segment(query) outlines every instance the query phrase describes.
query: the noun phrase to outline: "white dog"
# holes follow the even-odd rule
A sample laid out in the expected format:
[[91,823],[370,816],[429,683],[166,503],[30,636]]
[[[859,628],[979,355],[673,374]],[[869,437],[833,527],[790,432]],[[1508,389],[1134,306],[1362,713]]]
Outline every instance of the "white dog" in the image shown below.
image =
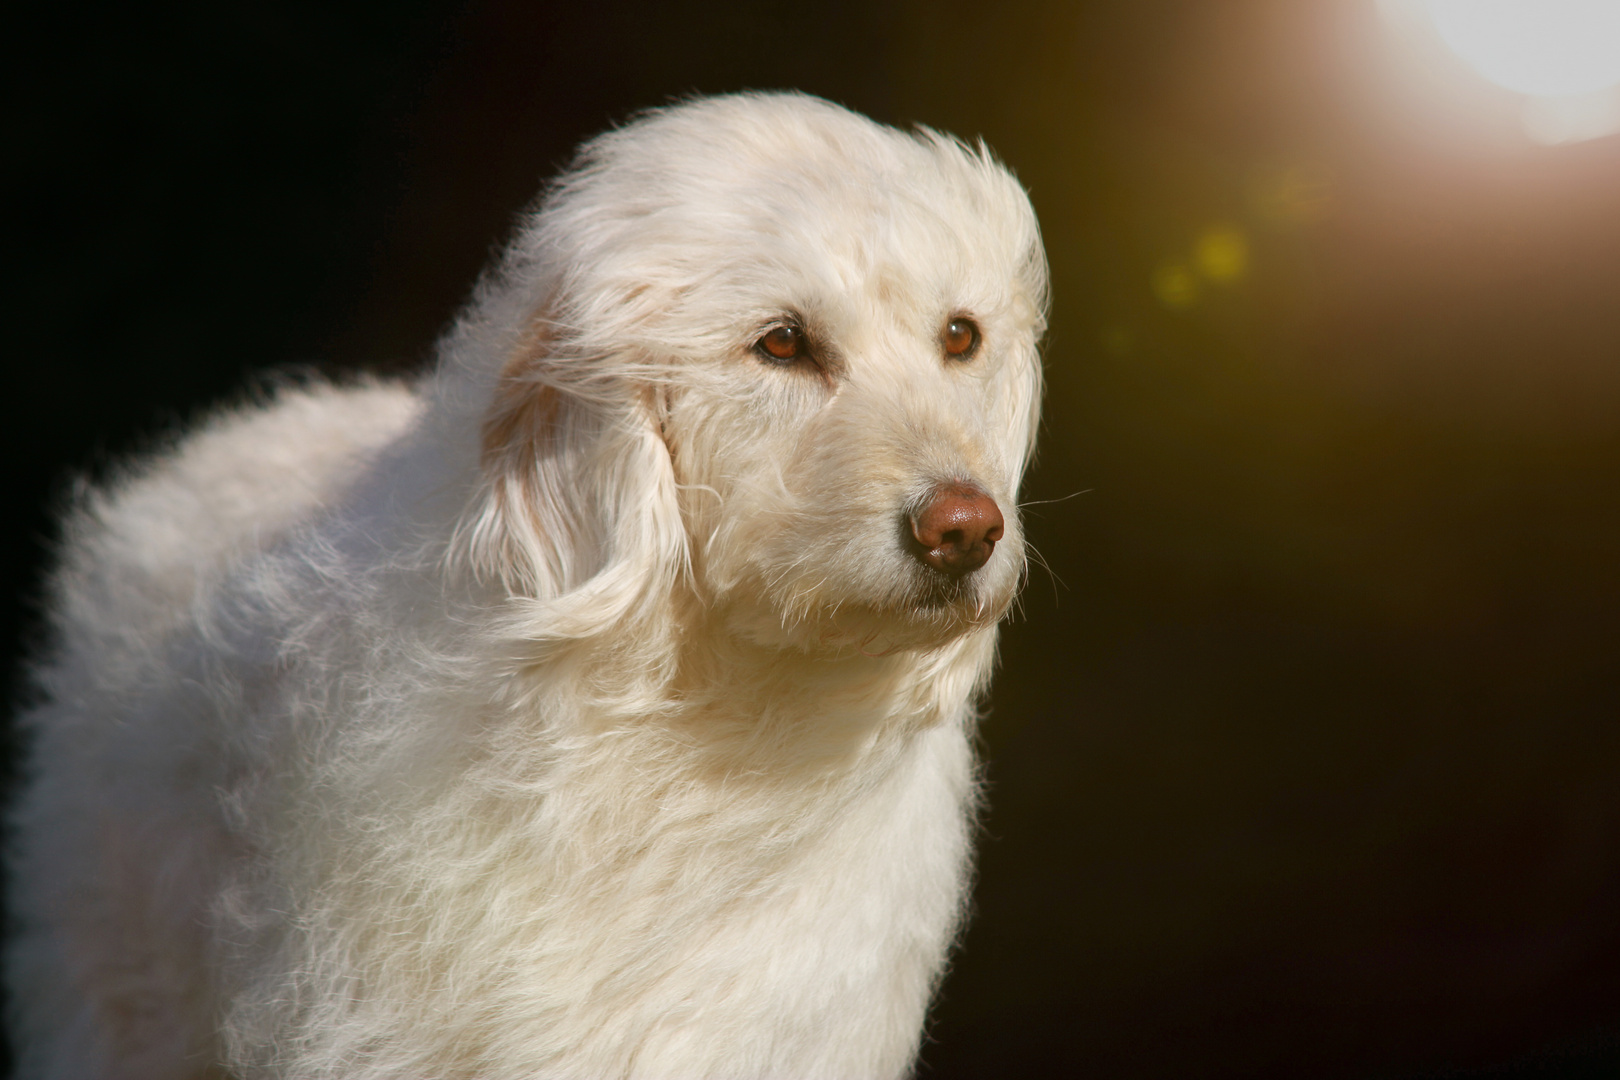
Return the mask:
[[552,187],[442,344],[440,368],[426,384],[288,388],[263,406],[229,413],[85,499],[71,521],[53,598],[54,646],[37,671],[42,702],[23,718],[33,743],[27,786],[13,815],[12,1026],[25,1078],[645,1078],[659,1080],[903,1077],[912,1065],[929,1001],[963,912],[976,784],[971,731],[1004,614],[1025,564],[1015,498],[1037,426],[1046,271],[1036,225],[1023,191],[985,152],[933,133],[903,134],[801,94],[693,100],[595,139]]

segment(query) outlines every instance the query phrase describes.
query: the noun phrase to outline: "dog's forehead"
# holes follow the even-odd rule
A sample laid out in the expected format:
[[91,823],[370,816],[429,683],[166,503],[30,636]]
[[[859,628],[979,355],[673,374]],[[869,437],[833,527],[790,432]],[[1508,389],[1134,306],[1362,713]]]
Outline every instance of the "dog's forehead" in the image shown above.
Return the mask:
[[[625,297],[640,326],[666,339],[707,336],[722,326],[782,315],[889,310],[930,329],[945,308],[985,318],[1016,311],[1020,328],[1037,329],[1044,306],[1045,274],[1033,212],[1018,182],[984,152],[927,131],[905,134],[827,103],[795,94],[701,100],[655,114],[591,143],[579,166],[554,192],[537,236],[558,258],[562,279],[574,297]],[[581,312],[581,325],[593,325],[594,316]]]
[[1000,255],[1018,231],[1005,228],[1010,222],[999,220],[1022,208],[1005,206],[983,176],[975,175],[948,155],[895,132],[862,155],[840,145],[810,147],[796,160],[755,162],[736,171],[730,187],[744,225],[762,237],[778,237],[870,257],[924,250],[937,258],[966,253],[982,258]]
[[1003,172],[974,166],[956,146],[942,149],[894,132],[881,132],[883,139],[852,148],[835,141],[807,144],[785,142],[733,163],[725,174],[703,176],[685,196],[700,229],[715,213],[714,199],[724,208],[722,227],[702,230],[701,242],[710,249],[714,269],[730,264],[739,281],[762,289],[803,288],[830,300],[836,295],[909,307],[945,304],[999,306],[1016,290],[1028,245],[1027,206]]

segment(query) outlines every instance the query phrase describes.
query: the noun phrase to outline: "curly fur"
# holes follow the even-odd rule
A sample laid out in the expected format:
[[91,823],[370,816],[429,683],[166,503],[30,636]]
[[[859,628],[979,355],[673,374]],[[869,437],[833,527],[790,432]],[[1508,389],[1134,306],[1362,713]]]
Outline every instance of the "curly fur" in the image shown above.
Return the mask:
[[[593,140],[551,187],[442,343],[437,372],[421,384],[305,385],[215,420],[85,497],[69,520],[52,602],[53,647],[35,671],[41,702],[22,717],[32,743],[26,787],[12,814],[11,1022],[24,1078],[179,1078],[868,1078],[905,1076],[964,904],[977,776],[970,738],[996,635],[1025,562],[1014,500],[1037,427],[1046,266],[1023,191],[987,153],[931,132],[902,134],[801,94],[688,101]],[[906,548],[905,516],[934,485],[966,480],[1005,511],[1006,534],[986,566],[949,586]],[[787,318],[804,328],[816,362],[774,365],[755,350],[763,331]],[[942,325],[965,314],[982,329],[982,347],[965,361],[942,355]]]

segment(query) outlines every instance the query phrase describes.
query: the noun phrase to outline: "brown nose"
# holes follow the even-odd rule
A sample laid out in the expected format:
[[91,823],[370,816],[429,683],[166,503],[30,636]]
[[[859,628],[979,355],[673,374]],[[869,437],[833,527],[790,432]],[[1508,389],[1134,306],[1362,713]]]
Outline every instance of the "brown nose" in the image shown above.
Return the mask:
[[952,576],[962,576],[981,568],[991,556],[995,544],[1004,535],[1004,519],[995,501],[979,488],[964,482],[936,486],[921,506],[909,515],[910,530],[918,546],[913,550],[916,557],[935,569]]

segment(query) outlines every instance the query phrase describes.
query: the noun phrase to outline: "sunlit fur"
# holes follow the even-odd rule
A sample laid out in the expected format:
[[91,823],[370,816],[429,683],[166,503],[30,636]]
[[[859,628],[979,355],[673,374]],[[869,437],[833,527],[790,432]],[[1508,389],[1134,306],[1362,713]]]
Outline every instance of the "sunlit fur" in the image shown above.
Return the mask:
[[[13,813],[11,1019],[25,1078],[642,1078],[660,1080],[904,1077],[912,1066],[928,1004],[963,911],[976,783],[971,734],[997,631],[1025,565],[1015,497],[1036,428],[1046,268],[1022,190],[985,152],[929,132],[901,134],[804,95],[702,99],[653,113],[593,141],[548,192],[442,343],[438,371],[422,385],[297,386],[214,421],[83,498],[69,521],[52,603],[54,643],[38,667],[26,789]],[[907,550],[906,517],[937,483],[967,481],[994,497],[1007,528],[987,566],[952,588]],[[766,329],[791,318],[814,344],[815,362],[774,365],[754,347]],[[977,321],[983,345],[967,360],[945,356],[943,330],[954,316]]]

